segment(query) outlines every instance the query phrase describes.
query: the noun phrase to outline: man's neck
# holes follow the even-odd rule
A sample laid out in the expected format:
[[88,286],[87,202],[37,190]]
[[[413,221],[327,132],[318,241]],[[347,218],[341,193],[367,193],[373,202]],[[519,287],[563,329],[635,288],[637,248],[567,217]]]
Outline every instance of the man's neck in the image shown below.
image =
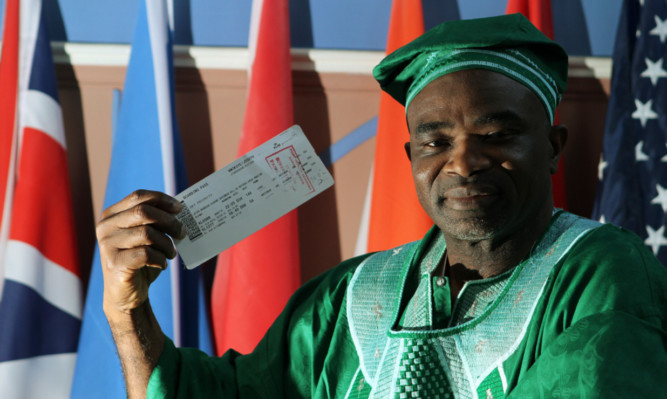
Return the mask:
[[482,278],[487,278],[495,276],[518,265],[523,258],[527,255],[536,239],[527,239],[518,240],[509,240],[505,241],[499,245],[488,242],[458,242],[455,240],[447,239],[447,256],[450,270],[465,269],[469,271],[467,274],[475,274]]
[[464,284],[468,281],[493,277],[513,268],[521,263],[528,255],[535,242],[539,239],[549,224],[550,218],[543,218],[541,222],[528,226],[506,238],[475,241],[460,240],[455,238],[444,236],[447,243],[447,254],[439,270],[444,271],[449,278],[453,299],[457,297]]

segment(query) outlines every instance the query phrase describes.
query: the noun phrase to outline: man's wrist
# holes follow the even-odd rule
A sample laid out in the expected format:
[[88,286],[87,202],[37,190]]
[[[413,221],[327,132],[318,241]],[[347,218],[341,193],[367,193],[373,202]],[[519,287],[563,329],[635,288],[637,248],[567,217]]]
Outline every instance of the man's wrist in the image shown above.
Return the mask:
[[148,300],[138,307],[127,312],[105,306],[105,311],[119,355],[124,373],[129,397],[144,397],[146,388],[152,372],[159,360],[165,345],[165,337],[155,317],[150,304]]

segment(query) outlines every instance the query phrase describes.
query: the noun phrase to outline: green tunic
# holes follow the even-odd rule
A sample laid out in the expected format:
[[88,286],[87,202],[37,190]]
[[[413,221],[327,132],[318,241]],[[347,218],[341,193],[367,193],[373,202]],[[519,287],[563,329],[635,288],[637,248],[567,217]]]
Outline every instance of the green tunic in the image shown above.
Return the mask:
[[610,225],[596,225],[565,212],[559,212],[526,261],[498,277],[467,283],[452,307],[447,279],[436,280],[431,272],[444,253],[445,244],[438,229],[432,229],[423,240],[388,251],[351,259],[301,287],[252,354],[240,355],[232,351],[217,359],[192,349],[176,348],[169,340],[149,383],[148,397],[335,398],[479,397],[484,398],[666,397],[667,389],[667,271],[632,233]]

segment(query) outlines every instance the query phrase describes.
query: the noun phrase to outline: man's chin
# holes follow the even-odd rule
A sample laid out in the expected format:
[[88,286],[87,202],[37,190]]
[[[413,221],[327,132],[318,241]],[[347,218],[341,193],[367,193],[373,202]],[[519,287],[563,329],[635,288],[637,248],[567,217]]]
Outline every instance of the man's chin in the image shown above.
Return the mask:
[[491,239],[498,235],[502,229],[502,223],[497,218],[485,217],[471,217],[462,219],[451,219],[444,222],[441,228],[446,237],[450,237],[462,241],[481,241]]

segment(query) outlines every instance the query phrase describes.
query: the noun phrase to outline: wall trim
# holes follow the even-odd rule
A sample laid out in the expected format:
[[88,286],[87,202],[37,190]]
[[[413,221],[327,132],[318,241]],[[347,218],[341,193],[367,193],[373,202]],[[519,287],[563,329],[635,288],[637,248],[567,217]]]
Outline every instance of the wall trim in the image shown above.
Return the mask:
[[612,59],[608,57],[576,56],[571,56],[569,59],[569,77],[584,78],[611,79],[612,63]]
[[[383,51],[363,51],[308,49],[294,48],[292,52],[292,69],[298,71],[370,75],[373,67],[384,57]],[[55,64],[66,64],[74,66],[127,66],[130,54],[130,44],[105,44],[52,42]],[[248,48],[194,46],[176,45],[174,49],[174,63],[176,67],[225,70],[246,70],[248,61]],[[569,77],[584,78],[611,79],[611,57],[597,57],[571,56],[569,64]]]

